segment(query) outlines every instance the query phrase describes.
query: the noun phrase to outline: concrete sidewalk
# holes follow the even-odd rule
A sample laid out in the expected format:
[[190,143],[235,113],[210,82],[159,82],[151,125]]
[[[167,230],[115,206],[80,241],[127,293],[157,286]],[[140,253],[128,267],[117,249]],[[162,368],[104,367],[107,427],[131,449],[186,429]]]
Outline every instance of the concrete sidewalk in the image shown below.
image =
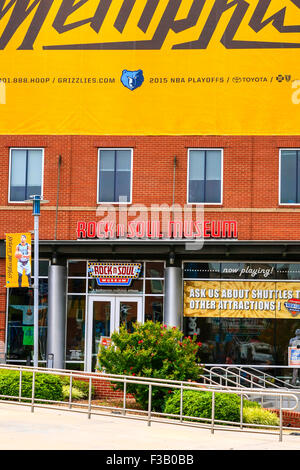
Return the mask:
[[152,423],[149,428],[146,422],[112,416],[93,416],[89,420],[87,415],[74,412],[51,410],[38,408],[32,413],[30,407],[5,404],[0,403],[0,450],[128,450],[235,450],[300,450],[300,437],[285,431],[281,443],[278,435],[222,431],[218,430],[212,435],[209,429],[199,429],[170,424]]

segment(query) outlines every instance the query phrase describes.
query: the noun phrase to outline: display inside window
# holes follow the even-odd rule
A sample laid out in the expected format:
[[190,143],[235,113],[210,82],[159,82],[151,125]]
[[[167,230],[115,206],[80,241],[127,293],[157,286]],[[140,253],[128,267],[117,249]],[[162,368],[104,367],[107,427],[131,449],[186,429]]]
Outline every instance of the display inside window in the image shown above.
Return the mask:
[[[33,358],[34,332],[34,306],[33,289],[25,288],[13,288],[9,290],[7,333],[7,360],[21,361],[30,363]],[[39,349],[39,360],[46,360],[47,350],[47,323],[48,301],[48,279],[39,279],[39,331],[38,335]]]
[[84,361],[84,349],[85,327],[85,296],[68,295],[67,316],[67,326],[66,349],[66,359],[69,361]]

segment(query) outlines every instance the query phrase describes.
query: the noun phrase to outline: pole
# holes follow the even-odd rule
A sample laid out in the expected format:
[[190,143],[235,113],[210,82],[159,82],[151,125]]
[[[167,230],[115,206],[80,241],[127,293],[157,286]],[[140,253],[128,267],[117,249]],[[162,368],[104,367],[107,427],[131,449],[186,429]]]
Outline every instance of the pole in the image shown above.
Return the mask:
[[38,282],[39,276],[39,226],[40,204],[41,196],[32,196],[33,202],[34,228],[34,342],[33,363],[34,367],[38,367],[39,347],[38,339],[39,337],[39,280]]

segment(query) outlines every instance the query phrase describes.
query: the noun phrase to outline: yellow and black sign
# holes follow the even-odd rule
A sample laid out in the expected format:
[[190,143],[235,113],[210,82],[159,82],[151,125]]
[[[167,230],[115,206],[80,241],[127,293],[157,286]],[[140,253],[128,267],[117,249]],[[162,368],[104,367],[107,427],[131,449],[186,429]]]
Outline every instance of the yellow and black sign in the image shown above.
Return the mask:
[[298,134],[300,101],[300,0],[179,0],[14,0],[0,1],[0,133],[5,134],[203,134]]
[[184,281],[184,316],[189,317],[212,317],[253,318],[294,319],[298,317],[300,313],[299,305],[300,301],[300,282],[246,281],[202,281]]
[[31,284],[31,233],[8,233],[6,236],[6,287],[29,287]]

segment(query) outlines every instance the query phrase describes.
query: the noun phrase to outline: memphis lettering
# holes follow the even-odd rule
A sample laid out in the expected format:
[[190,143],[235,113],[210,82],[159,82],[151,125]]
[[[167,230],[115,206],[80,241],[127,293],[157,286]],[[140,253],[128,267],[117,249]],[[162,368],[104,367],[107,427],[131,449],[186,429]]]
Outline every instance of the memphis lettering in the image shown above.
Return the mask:
[[[300,24],[286,24],[286,15],[289,3],[294,17],[298,15],[296,8],[300,9],[300,0],[292,0],[284,2],[284,6],[274,10],[275,0],[194,0],[185,16],[181,18],[181,10],[186,0],[171,0],[163,2],[159,0],[147,0],[143,10],[136,10],[141,7],[138,0],[125,0],[118,2],[118,11],[111,13],[112,8],[116,8],[116,3],[111,0],[0,0],[0,49],[4,50],[15,35],[19,38],[18,30],[24,22],[29,25],[17,49],[22,50],[32,50],[41,30],[49,26],[49,17],[54,18],[50,27],[57,32],[57,44],[43,44],[42,49],[47,50],[160,50],[170,32],[178,34],[191,29],[191,39],[181,43],[179,38],[171,45],[171,49],[207,49],[221,20],[226,16],[226,23],[221,34],[220,43],[228,49],[300,48],[300,42],[295,42],[295,33],[300,33]],[[87,25],[91,29],[86,42],[69,44],[64,37],[65,33]],[[278,36],[278,41],[260,41],[260,32],[271,27]],[[133,20],[138,36],[145,33],[145,39],[140,40],[126,36],[128,29],[124,28]],[[111,42],[108,31],[119,31],[122,40]],[[247,35],[247,30],[251,33],[252,41],[240,35],[243,27],[243,35]],[[201,32],[194,27],[201,21]],[[293,41],[289,41],[288,34],[292,34]],[[253,40],[253,31],[257,36],[257,40]],[[161,12],[161,4],[166,5]]]

